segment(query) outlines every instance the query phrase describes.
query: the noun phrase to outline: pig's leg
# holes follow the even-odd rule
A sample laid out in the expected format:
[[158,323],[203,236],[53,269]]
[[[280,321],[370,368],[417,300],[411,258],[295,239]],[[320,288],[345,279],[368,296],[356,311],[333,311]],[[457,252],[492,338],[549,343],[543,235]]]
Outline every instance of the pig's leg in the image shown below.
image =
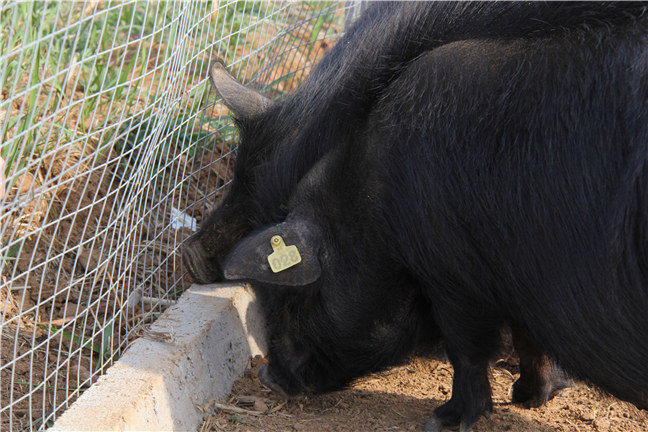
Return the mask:
[[476,319],[477,315],[465,310],[453,310],[449,308],[443,308],[437,319],[443,335],[446,347],[446,351],[454,370],[452,393],[451,399],[436,409],[434,416],[425,424],[425,430],[431,432],[438,432],[447,427],[451,428],[460,425],[460,432],[468,432],[472,426],[481,414],[492,411],[491,389],[488,374],[490,360],[498,349],[500,340],[500,327],[499,320],[481,316],[485,319]]
[[572,385],[564,372],[556,365],[542,352],[522,333],[513,329],[513,342],[520,359],[520,376],[513,386],[512,393],[512,401],[528,407],[537,407],[542,405],[553,397],[561,390]]

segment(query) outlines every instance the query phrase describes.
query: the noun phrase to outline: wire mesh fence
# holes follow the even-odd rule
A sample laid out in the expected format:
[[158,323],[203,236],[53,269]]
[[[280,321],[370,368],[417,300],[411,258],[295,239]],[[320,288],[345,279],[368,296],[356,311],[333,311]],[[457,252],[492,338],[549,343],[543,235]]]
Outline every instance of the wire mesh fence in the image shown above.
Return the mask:
[[0,275],[0,429],[5,430],[44,429],[119,357],[125,348],[189,285],[176,252],[183,239],[195,230],[202,217],[217,204],[230,178],[237,134],[227,109],[218,102],[206,80],[208,64],[220,57],[237,77],[275,97],[293,89],[342,30],[345,4],[332,2],[302,3],[271,1],[207,2],[118,2],[89,0],[84,2],[0,2]]

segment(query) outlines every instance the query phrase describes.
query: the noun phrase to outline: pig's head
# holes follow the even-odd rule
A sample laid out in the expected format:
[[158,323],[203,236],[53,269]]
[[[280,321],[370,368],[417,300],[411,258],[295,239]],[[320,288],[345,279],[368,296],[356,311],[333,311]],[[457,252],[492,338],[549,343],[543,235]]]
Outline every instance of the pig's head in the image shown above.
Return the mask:
[[217,282],[223,280],[222,261],[238,242],[253,230],[253,219],[260,213],[259,204],[253,195],[256,170],[264,156],[260,154],[267,147],[266,142],[272,139],[267,136],[270,132],[263,125],[266,115],[273,107],[273,102],[255,91],[240,84],[225,69],[222,64],[217,62],[210,69],[210,80],[225,104],[234,115],[241,132],[241,136],[233,178],[228,191],[219,206],[202,221],[198,232],[185,241],[182,251],[184,264],[194,279],[200,283]]
[[[340,236],[334,228],[316,214],[306,214],[292,211],[285,221],[253,233],[240,242],[224,262],[225,279],[252,281],[265,312],[269,350],[269,363],[259,370],[259,377],[266,385],[277,392],[289,395],[303,393],[332,391],[344,387],[357,377],[397,363],[422,341],[434,341],[437,327],[429,320],[430,304],[418,288],[418,284],[406,272],[397,270],[386,255],[376,253],[372,246],[362,251],[347,242],[346,233]],[[302,261],[287,269],[274,273],[267,258],[273,251],[272,238],[279,235],[287,246],[297,246]]]

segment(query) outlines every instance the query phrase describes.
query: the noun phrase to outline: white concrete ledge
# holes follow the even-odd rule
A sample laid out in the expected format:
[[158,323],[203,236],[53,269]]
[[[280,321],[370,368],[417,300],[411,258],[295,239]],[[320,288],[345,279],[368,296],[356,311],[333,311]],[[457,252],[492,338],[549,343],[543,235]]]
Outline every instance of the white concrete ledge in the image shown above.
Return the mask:
[[252,292],[247,287],[219,284],[215,285],[193,286],[151,326],[146,336],[136,340],[123,356],[56,421],[50,431],[107,430],[196,430],[202,420],[202,414],[194,404],[206,405],[212,399],[218,400],[229,396],[233,382],[243,374],[250,356],[266,353],[263,335],[263,320]]

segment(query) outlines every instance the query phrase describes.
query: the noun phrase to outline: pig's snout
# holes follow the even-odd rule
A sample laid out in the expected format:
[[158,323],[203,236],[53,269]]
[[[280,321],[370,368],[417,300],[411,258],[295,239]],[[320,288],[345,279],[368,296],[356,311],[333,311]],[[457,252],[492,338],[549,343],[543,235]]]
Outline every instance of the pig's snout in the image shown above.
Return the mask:
[[189,239],[185,245],[181,248],[182,259],[185,267],[192,277],[199,283],[204,284],[208,283],[219,282],[223,280],[222,272],[216,260],[209,257],[198,241]]

